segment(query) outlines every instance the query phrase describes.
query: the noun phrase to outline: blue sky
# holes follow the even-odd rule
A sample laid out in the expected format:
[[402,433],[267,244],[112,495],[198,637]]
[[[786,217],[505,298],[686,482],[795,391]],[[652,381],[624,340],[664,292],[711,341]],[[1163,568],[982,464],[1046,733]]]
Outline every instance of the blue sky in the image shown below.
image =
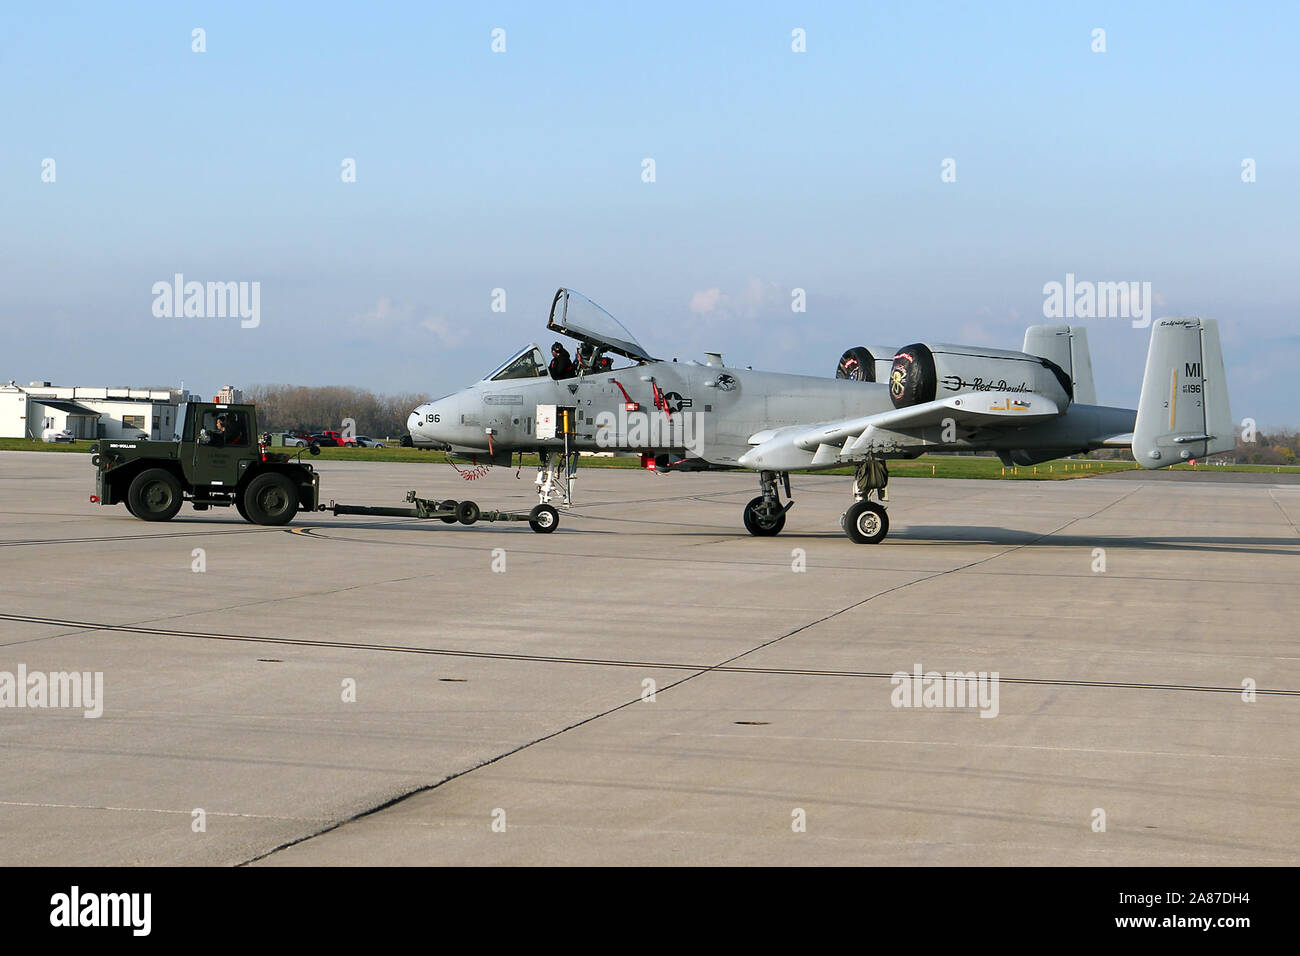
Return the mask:
[[[545,313],[557,285],[580,289],[623,320],[653,353],[687,359],[717,349],[735,364],[827,375],[845,347],[945,340],[1018,348],[1026,325],[1041,320],[1046,281],[1151,281],[1159,314],[1204,314],[1221,320],[1235,417],[1300,426],[1296,220],[1300,207],[1300,131],[1296,123],[1298,6],[1186,4],[606,4],[195,4],[7,6],[0,16],[0,215],[0,379],[142,385],[180,382],[205,393],[221,384],[287,381],[445,394],[476,379],[528,340],[546,341]],[[180,272],[189,280],[261,282],[261,326],[221,318],[155,318],[151,286]],[[1134,406],[1149,333],[1117,318],[1088,321],[1101,401]],[[792,289],[806,289],[807,312],[790,312]],[[791,51],[792,29],[806,30],[807,53]],[[494,288],[506,289],[507,312],[490,311]],[[343,159],[356,159],[357,182],[341,182]],[[1257,182],[1241,182],[1242,159],[1255,159]],[[193,28],[206,30],[206,53],[191,52]],[[943,159],[956,160],[957,182],[941,182]],[[492,29],[505,29],[506,52],[492,53]],[[41,182],[43,159],[55,159],[56,182]],[[1106,30],[1106,52],[1092,52],[1094,28]],[[645,157],[655,159],[656,182],[641,181]]]

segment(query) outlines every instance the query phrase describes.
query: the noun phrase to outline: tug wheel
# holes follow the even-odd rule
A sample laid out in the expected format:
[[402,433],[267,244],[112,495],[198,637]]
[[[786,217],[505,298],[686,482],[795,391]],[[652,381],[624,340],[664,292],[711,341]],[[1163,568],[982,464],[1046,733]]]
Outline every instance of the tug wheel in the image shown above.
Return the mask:
[[155,468],[144,471],[135,477],[129,485],[127,498],[129,511],[138,518],[148,521],[168,521],[176,515],[183,502],[182,488],[176,477],[170,471]]
[[299,500],[297,487],[290,478],[278,472],[265,472],[253,478],[243,491],[242,501],[248,516],[255,524],[266,526],[278,526],[288,524],[299,511]]

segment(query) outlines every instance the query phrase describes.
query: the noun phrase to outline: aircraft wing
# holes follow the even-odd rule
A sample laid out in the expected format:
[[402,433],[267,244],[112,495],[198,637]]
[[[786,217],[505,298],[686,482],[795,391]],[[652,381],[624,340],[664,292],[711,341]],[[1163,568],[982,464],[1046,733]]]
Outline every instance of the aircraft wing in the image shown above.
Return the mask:
[[786,470],[830,464],[865,457],[869,448],[881,438],[880,432],[904,433],[927,427],[944,427],[950,421],[959,427],[1017,427],[1053,419],[1061,414],[1060,408],[1050,400],[1031,393],[965,393],[917,405],[850,419],[766,430],[749,437],[751,450],[739,458],[741,467],[765,470]]

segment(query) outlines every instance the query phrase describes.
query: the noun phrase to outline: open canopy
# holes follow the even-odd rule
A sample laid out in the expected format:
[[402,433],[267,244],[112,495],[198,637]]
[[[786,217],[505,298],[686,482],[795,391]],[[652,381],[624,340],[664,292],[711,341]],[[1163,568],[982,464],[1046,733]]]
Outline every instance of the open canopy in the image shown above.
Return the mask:
[[637,361],[656,361],[642,347],[619,321],[598,305],[580,293],[560,287],[555,296],[546,328],[598,346],[608,352],[612,352]]

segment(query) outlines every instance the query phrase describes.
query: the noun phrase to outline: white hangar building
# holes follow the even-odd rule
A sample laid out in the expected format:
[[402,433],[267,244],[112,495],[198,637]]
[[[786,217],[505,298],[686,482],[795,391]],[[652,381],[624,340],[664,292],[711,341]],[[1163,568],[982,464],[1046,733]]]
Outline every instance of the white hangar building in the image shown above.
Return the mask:
[[45,431],[67,429],[78,439],[112,438],[166,440],[173,436],[177,405],[187,397],[181,390],[62,386],[54,386],[47,382],[34,382],[27,386],[19,386],[11,382],[0,386],[0,437],[40,439]]

